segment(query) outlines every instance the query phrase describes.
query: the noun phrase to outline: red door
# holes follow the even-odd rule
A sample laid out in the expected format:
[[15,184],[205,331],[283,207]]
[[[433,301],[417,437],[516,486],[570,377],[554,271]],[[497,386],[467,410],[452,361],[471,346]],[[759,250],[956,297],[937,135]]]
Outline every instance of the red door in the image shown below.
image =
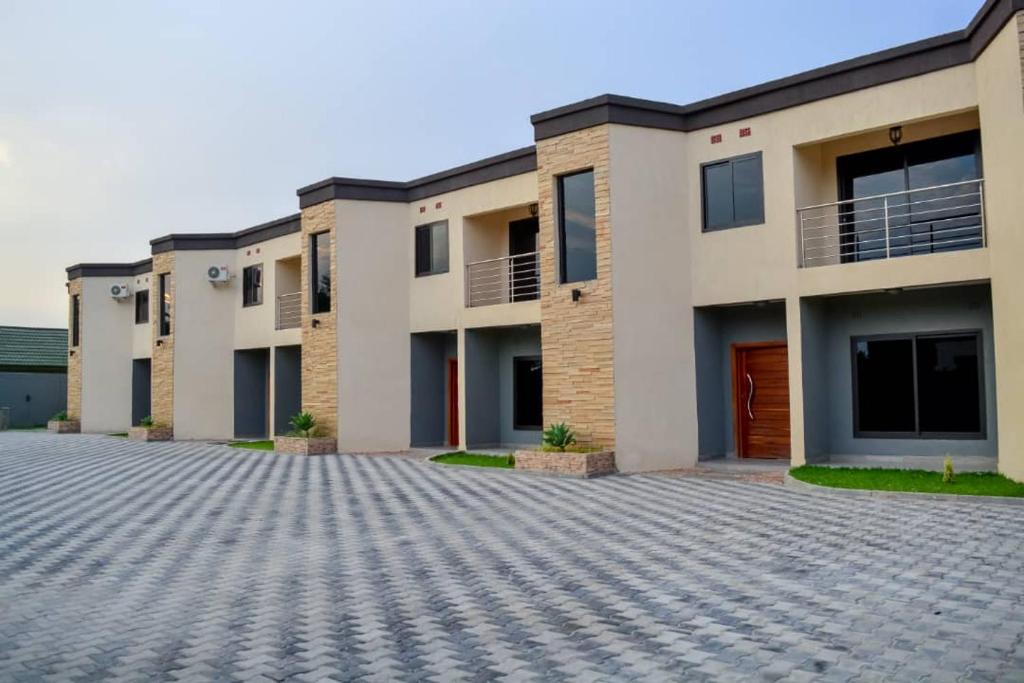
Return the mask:
[[790,423],[788,369],[788,350],[785,342],[733,344],[733,368],[735,433],[737,456],[749,458],[788,458],[790,454]]
[[448,441],[450,446],[455,446],[459,445],[459,415],[458,376],[458,361],[455,359],[448,359]]

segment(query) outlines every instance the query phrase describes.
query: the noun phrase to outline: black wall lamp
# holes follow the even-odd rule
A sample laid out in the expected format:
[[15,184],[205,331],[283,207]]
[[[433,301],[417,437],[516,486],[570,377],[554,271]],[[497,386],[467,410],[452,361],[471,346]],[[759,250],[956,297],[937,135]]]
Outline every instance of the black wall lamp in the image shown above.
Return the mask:
[[582,297],[582,290],[573,288],[571,291],[572,302],[579,302]]
[[311,325],[313,328],[317,328],[321,325],[319,319],[312,319],[311,321]]
[[532,203],[529,207],[529,212],[532,217],[537,217],[539,210],[537,203]]
[[156,342],[156,346],[163,346],[164,342],[164,340],[162,339],[157,339]]
[[902,126],[894,126],[889,128],[889,138],[893,145],[898,145],[902,139]]

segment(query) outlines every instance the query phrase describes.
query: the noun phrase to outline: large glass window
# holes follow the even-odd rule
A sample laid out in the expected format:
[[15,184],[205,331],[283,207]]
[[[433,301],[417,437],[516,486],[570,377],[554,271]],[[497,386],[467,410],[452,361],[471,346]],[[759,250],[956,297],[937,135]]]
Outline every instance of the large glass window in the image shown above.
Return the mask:
[[149,322],[149,309],[150,303],[149,294],[149,290],[138,290],[135,294],[135,324],[143,324]]
[[959,333],[857,338],[853,339],[855,432],[857,436],[922,437],[926,438],[965,437],[984,438],[984,407],[980,342],[980,332]]
[[558,177],[558,230],[560,265],[560,282],[567,283],[590,280],[597,278],[596,235],[596,206],[593,170]]
[[513,362],[513,425],[516,430],[541,430],[543,417],[542,412],[542,366],[540,357],[514,357]]
[[243,268],[243,306],[248,307],[262,304],[263,300],[262,264],[257,264]]
[[331,311],[331,261],[330,252],[331,239],[329,231],[311,235],[310,239],[311,313],[325,313]]
[[80,296],[76,294],[71,296],[71,347],[78,347],[80,343]]
[[703,216],[703,231],[710,231],[764,223],[764,210],[762,154],[758,153],[746,155],[704,164],[701,169]]
[[415,227],[415,273],[417,277],[422,276],[446,273],[449,271],[449,254],[448,221],[440,221]]
[[171,334],[171,293],[169,289],[169,274],[164,274],[158,275],[159,309],[159,336],[166,336]]

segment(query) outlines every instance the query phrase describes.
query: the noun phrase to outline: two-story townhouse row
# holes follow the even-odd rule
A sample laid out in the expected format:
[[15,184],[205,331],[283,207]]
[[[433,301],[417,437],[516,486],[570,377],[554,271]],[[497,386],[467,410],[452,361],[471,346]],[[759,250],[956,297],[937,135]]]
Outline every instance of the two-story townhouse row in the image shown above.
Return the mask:
[[[300,214],[235,233],[170,235],[151,241],[152,258],[132,264],[82,264],[68,268],[71,335],[68,408],[85,431],[121,431],[148,413],[184,440],[259,437],[281,432],[298,409],[314,412],[341,451],[392,451],[417,446],[476,447],[538,443],[541,425],[566,420],[585,442],[615,449],[620,471],[683,467],[713,456],[790,458],[791,462],[872,462],[873,456],[951,455],[985,460],[1024,480],[1024,163],[1024,0],[988,0],[966,29],[684,106],[606,95],[532,116],[536,145],[409,182],[332,178],[298,190]],[[128,285],[129,296],[111,297],[114,285]]]

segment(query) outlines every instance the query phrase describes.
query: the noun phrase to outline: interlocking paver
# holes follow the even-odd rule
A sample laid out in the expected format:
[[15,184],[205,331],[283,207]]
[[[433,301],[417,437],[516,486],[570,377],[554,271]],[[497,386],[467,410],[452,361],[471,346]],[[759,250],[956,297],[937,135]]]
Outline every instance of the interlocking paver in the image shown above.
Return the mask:
[[201,443],[134,443],[101,436],[0,433],[0,679],[337,680],[837,680],[1023,680],[1024,671],[1024,517],[1014,508],[981,504],[846,498],[739,480],[640,476],[579,481],[435,466],[412,458],[350,455],[304,458],[230,449]]

